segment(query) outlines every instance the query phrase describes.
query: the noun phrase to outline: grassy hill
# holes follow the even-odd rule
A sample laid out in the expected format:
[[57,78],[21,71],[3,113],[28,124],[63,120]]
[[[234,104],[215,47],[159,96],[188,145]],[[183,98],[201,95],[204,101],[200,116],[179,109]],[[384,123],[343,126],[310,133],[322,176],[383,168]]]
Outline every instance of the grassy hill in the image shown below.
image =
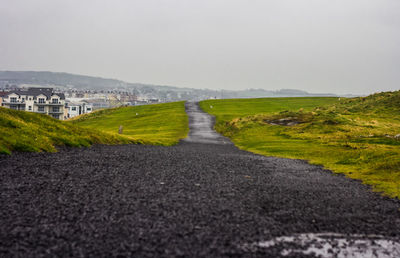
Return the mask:
[[[236,105],[237,100],[229,100],[219,103],[215,101],[205,101],[200,104],[204,110],[216,116],[217,120],[216,129],[226,136],[230,137],[235,144],[243,149],[265,155],[292,158],[307,159],[310,163],[322,165],[335,172],[343,173],[352,178],[361,180],[365,183],[373,186],[376,191],[381,191],[392,197],[400,197],[400,91],[375,94],[367,97],[348,99],[328,99],[323,106],[310,109],[312,104],[322,105],[323,100],[310,101],[309,106],[296,104],[287,99],[272,99],[265,102],[256,99]],[[280,105],[279,109],[274,107]]]
[[94,128],[105,132],[114,133],[118,133],[119,126],[123,126],[123,135],[138,139],[147,144],[164,145],[172,145],[178,143],[180,139],[185,138],[189,130],[188,125],[188,119],[185,111],[184,102],[174,102],[168,103],[130,107],[125,107],[110,109],[105,109],[81,116],[76,119],[71,121],[74,125],[78,125],[87,128]]
[[238,117],[260,114],[269,114],[286,110],[297,110],[301,108],[306,110],[310,110],[318,106],[336,103],[339,99],[335,97],[288,97],[286,98],[267,98],[245,99],[234,99],[212,100],[208,100],[200,102],[200,105],[203,110],[214,115],[217,119],[216,124],[216,129],[224,123]]
[[0,108],[0,153],[9,154],[13,151],[26,151],[30,152],[43,151],[53,152],[57,150],[55,146],[89,146],[96,143],[101,144],[116,144],[139,143],[141,142],[131,138],[102,132],[98,130],[83,128],[73,124],[54,119],[49,116],[45,115],[22,111],[18,111],[1,107]]
[[[13,151],[25,151],[32,152],[43,151],[52,152],[56,151],[56,146],[89,146],[93,144],[127,144],[131,143],[138,144],[172,145],[178,143],[178,141],[186,136],[188,132],[188,119],[184,107],[184,102],[176,102],[162,104],[131,107],[124,107],[97,111],[87,115],[81,116],[74,120],[70,121],[62,121],[54,119],[49,116],[35,113],[14,110],[0,107],[0,153],[10,154]],[[123,134],[118,134],[119,125],[123,125]]]

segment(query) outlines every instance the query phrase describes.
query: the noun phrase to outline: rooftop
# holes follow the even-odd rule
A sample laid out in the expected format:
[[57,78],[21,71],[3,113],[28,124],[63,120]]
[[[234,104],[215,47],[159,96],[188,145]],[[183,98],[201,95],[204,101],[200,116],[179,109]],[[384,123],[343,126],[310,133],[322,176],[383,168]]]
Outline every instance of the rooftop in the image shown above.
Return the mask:
[[4,95],[10,95],[8,94],[14,93],[20,95],[24,95],[33,96],[35,97],[42,94],[44,95],[49,99],[52,97],[50,96],[56,95],[60,97],[60,99],[65,99],[65,97],[64,93],[57,93],[53,92],[53,88],[27,88],[29,89],[24,89],[16,90],[8,92]]

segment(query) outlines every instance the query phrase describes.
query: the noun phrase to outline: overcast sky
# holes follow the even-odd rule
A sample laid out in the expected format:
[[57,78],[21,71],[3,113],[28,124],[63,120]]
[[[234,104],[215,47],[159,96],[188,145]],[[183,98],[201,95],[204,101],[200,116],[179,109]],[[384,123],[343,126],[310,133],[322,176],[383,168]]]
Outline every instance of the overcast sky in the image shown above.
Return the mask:
[[127,81],[198,88],[223,89],[239,89],[254,88],[273,89],[289,88],[306,90],[311,92],[364,93],[400,89],[400,0],[0,0],[0,70],[24,70],[65,72],[119,79]]

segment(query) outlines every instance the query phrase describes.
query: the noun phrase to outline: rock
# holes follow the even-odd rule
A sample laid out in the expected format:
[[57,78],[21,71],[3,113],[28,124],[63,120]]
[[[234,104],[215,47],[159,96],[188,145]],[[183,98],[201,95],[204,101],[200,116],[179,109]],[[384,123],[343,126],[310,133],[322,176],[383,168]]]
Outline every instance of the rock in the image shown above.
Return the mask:
[[277,120],[281,122],[287,121],[290,121],[294,119],[293,117],[286,117],[288,118],[284,118]]
[[396,139],[400,139],[400,134],[398,134],[393,137]]

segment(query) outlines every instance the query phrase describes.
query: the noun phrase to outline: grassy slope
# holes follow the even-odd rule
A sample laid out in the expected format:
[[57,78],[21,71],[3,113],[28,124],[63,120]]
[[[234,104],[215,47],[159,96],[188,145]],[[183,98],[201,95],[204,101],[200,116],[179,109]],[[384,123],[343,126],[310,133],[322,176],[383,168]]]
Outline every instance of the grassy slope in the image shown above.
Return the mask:
[[286,110],[297,110],[301,108],[305,110],[310,110],[318,106],[336,103],[339,98],[313,97],[299,97],[297,98],[268,98],[244,99],[209,100],[200,102],[201,108],[205,111],[216,116],[216,128],[218,132],[223,132],[226,122],[228,122],[235,118],[259,114],[269,114]]
[[0,153],[4,153],[9,154],[13,151],[27,151],[31,152],[40,151],[46,151],[53,152],[57,150],[53,147],[57,145],[76,146],[88,146],[95,143],[108,144],[140,143],[133,139],[101,132],[97,130],[90,130],[68,123],[51,118],[50,116],[22,111],[17,111],[1,107],[0,108]]
[[113,133],[118,133],[119,126],[123,125],[123,135],[138,139],[148,144],[167,145],[177,144],[179,140],[186,137],[188,132],[188,120],[184,106],[184,102],[173,102],[160,104],[118,108],[101,110],[82,116],[75,120],[72,120],[72,123],[88,128],[95,128],[102,131]]
[[[235,100],[219,101],[206,101],[201,103],[202,108],[206,111],[216,115],[217,121],[216,129],[233,140],[235,144],[241,148],[257,153],[282,157],[306,159],[315,164],[320,164],[333,171],[343,173],[352,178],[358,179],[373,186],[375,190],[384,192],[388,195],[394,197],[400,197],[400,140],[393,137],[400,133],[400,92],[376,94],[365,98],[359,98],[339,101],[334,99],[334,103],[321,108],[309,109],[312,105],[319,106],[325,101],[309,100],[308,109],[284,99],[272,99],[267,102],[260,100],[248,100],[239,110]],[[268,123],[279,121],[279,119],[287,119],[302,123],[293,126],[272,125]],[[281,106],[279,111],[275,108],[276,104]],[[327,99],[326,103],[332,103],[332,99]],[[273,101],[272,108],[267,106]],[[252,109],[255,104],[258,111]],[[299,112],[300,107],[305,108]]]

